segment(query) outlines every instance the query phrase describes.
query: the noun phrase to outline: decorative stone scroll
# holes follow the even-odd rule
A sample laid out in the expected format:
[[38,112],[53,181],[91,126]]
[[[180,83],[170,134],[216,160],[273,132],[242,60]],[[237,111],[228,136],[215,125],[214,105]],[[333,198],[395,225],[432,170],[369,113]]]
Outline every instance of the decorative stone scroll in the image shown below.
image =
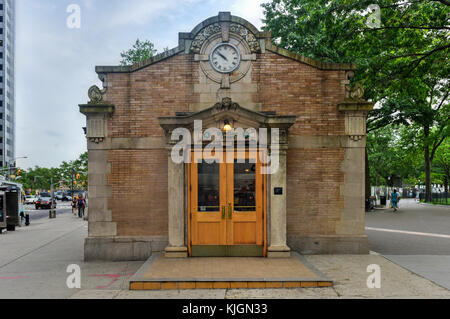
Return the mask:
[[[88,92],[89,102],[86,104],[79,104],[80,112],[86,116],[86,138],[91,142],[97,144],[102,143],[107,136],[107,118],[113,114],[115,109],[115,106],[104,100],[107,89],[106,85],[102,90],[97,85],[94,85],[89,88]],[[105,76],[100,74],[99,78],[105,86]]]
[[352,86],[350,84],[350,80],[354,75],[354,71],[349,71],[346,73],[345,88],[345,100],[339,103],[338,106],[339,111],[345,112],[345,133],[352,142],[360,142],[366,134],[366,120],[368,112],[373,109],[374,103],[363,100],[364,92],[363,86],[359,83],[357,83]]

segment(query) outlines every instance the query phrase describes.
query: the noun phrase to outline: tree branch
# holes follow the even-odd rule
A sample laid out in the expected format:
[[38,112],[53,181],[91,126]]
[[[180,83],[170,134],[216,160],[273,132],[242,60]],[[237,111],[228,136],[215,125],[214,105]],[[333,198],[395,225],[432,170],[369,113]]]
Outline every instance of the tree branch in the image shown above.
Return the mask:
[[392,26],[385,26],[387,27],[371,28],[364,28],[363,31],[375,31],[391,29],[411,29],[430,30],[450,30],[450,27],[444,26],[396,26],[398,27]]
[[437,139],[434,144],[431,152],[430,161],[433,161],[434,156],[437,149],[442,143],[446,138],[446,136],[443,136],[437,144],[436,145]]
[[434,2],[439,2],[447,6],[450,6],[450,1],[442,0],[430,0]]

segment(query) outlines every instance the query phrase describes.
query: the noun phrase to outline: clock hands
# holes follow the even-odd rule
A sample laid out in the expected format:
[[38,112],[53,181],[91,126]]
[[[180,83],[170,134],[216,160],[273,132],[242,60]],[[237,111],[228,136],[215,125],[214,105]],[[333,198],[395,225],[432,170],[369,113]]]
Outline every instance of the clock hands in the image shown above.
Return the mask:
[[224,60],[228,62],[228,60],[223,54],[218,51],[217,50],[218,55],[220,55]]

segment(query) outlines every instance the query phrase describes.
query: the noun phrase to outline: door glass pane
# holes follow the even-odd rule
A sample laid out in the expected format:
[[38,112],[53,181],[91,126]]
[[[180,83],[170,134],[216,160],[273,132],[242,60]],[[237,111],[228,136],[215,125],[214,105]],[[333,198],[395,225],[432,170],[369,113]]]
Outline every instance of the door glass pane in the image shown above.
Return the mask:
[[198,212],[220,212],[220,189],[219,185],[220,179],[220,164],[216,163],[209,164],[205,163],[198,163]]
[[256,164],[250,163],[237,163],[237,160],[235,160],[234,169],[234,211],[247,212],[251,212],[256,211],[255,186],[256,184],[256,177],[255,173],[256,169]]

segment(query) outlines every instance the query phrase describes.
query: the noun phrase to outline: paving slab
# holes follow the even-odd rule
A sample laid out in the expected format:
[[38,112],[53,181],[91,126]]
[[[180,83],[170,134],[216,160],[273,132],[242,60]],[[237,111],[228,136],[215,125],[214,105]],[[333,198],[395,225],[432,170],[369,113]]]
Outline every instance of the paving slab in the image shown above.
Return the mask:
[[[339,298],[446,298],[450,298],[450,291],[431,282],[392,262],[380,255],[370,254],[372,255],[328,255],[304,256],[307,260],[320,270],[333,278],[334,282],[333,288],[336,292]],[[381,272],[381,288],[367,288],[367,278],[371,273],[367,272],[367,267],[372,264],[379,265]]]

